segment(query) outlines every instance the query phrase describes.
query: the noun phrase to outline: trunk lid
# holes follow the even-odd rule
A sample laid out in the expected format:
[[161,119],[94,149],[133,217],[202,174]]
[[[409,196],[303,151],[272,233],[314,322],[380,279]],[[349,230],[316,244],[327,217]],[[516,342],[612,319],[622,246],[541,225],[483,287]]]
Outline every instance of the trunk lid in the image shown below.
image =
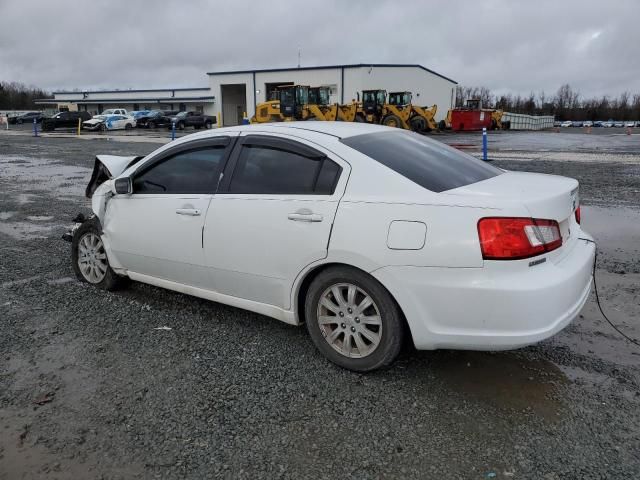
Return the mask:
[[520,204],[528,211],[531,218],[553,220],[558,222],[563,243],[567,242],[571,236],[574,213],[579,204],[579,185],[577,180],[565,177],[553,175],[523,172],[507,172],[492,178],[448,191],[444,194],[482,197],[484,202],[489,202],[500,208],[502,204],[507,205],[516,202]]
[[520,202],[529,211],[532,218],[556,220],[560,223],[570,217],[579,205],[578,188],[577,180],[561,176],[533,173],[508,171],[503,174],[475,183],[447,191],[442,194],[479,196],[486,200],[494,200],[498,208],[501,200],[512,202]]

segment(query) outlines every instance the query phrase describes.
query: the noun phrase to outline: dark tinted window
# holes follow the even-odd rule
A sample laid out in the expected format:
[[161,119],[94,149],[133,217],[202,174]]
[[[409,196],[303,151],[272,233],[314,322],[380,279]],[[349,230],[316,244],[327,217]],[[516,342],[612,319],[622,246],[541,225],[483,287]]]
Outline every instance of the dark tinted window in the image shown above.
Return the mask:
[[224,145],[219,147],[210,147],[180,152],[152,166],[135,177],[133,183],[133,191],[137,194],[149,194],[166,193],[179,194],[214,193],[218,182],[225,151]]
[[478,182],[499,175],[502,171],[471,156],[437,141],[429,139],[415,133],[399,131],[365,134],[347,138],[340,140],[345,144],[364,154],[388,167],[412,181],[431,191],[440,192]]
[[265,146],[251,145],[246,145],[242,147],[229,187],[229,193],[282,194],[332,194],[341,168],[332,161],[326,158],[310,158],[285,150]]

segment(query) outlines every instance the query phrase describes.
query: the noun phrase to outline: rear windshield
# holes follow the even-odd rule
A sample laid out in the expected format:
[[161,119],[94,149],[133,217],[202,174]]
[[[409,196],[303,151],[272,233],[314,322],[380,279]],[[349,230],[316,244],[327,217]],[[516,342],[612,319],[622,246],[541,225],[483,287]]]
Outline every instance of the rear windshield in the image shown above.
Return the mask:
[[377,161],[423,187],[434,192],[441,192],[485,180],[501,174],[501,170],[458,150],[439,142],[414,133],[399,130],[365,134],[341,139],[341,142]]

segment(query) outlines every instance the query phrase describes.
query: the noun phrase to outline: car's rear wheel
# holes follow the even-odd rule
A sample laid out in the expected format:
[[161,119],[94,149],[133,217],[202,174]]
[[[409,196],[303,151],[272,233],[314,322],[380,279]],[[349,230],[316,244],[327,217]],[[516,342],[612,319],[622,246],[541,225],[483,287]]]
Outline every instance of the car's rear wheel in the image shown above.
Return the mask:
[[179,122],[177,126],[179,130],[184,130],[185,128],[185,124],[183,122]]
[[379,282],[369,275],[354,268],[346,267],[332,267],[320,273],[313,281],[309,287],[305,301],[305,317],[308,331],[316,347],[331,361],[347,369],[362,372],[370,371],[389,365],[400,352],[404,336],[404,325],[401,313],[393,298]]
[[204,127],[205,125],[205,129],[211,129],[212,127],[212,122],[208,121],[206,123],[205,121]]
[[152,129],[154,129],[156,126],[154,122],[153,121],[149,121],[147,124],[147,128]]
[[78,228],[74,234],[72,242],[72,265],[77,278],[81,281],[89,283],[106,290],[114,290],[122,286],[126,283],[126,278],[119,276],[111,269],[95,218],[84,223]]

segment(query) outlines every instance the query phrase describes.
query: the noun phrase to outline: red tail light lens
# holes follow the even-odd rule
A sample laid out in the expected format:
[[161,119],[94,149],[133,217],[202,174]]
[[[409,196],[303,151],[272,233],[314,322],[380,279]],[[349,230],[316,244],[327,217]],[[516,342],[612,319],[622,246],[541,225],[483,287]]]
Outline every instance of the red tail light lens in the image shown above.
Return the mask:
[[575,218],[577,223],[580,224],[581,222],[581,215],[580,206],[578,206],[575,211]]
[[554,250],[562,245],[562,240],[558,223],[554,220],[548,220],[528,218],[498,217],[482,218],[478,223],[478,231],[483,258],[494,260],[506,260],[521,259],[530,257]]

